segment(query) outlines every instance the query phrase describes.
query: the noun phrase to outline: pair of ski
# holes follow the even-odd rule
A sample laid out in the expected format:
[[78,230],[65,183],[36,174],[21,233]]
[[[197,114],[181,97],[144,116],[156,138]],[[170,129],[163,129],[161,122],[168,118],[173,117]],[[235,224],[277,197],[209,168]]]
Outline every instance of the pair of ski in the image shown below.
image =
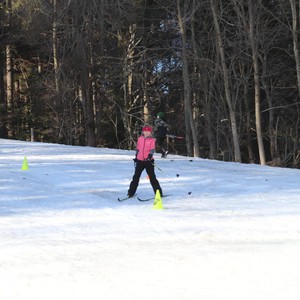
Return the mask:
[[[134,195],[130,197],[127,196],[122,198],[118,198],[118,201],[121,202],[125,201],[129,199],[135,198],[138,195]],[[137,198],[140,202],[144,202],[152,200],[156,197],[153,196],[148,198],[143,198],[137,197]],[[162,199],[163,198],[168,196],[170,195],[163,195]]]

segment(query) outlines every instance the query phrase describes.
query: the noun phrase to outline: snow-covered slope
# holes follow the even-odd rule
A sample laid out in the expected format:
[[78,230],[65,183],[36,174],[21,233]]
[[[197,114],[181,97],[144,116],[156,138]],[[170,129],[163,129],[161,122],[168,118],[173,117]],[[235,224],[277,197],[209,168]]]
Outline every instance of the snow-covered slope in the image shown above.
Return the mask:
[[[221,162],[170,155],[163,160],[156,154],[156,173],[165,194],[172,195],[163,199],[164,210],[153,210],[153,201],[143,203],[133,199],[120,203],[116,198],[125,196],[133,173],[133,151],[129,151],[25,142],[0,139],[0,300],[75,300],[79,299],[166,300],[280,300],[298,300],[300,296],[300,170]],[[150,184],[144,172],[137,193],[142,197],[152,196]],[[29,170],[21,171],[24,156],[28,159]]]

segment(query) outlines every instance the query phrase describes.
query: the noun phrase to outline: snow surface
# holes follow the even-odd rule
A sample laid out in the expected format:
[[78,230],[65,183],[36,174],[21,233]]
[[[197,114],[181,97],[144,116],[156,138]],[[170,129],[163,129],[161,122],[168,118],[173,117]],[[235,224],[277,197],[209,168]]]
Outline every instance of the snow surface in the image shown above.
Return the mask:
[[[256,165],[232,163],[170,155],[165,160],[155,154],[157,168],[156,173],[165,194],[172,195],[163,199],[164,210],[153,210],[153,201],[141,203],[136,198],[120,203],[116,199],[125,195],[132,177],[134,152],[130,151],[26,142],[0,139],[0,300],[6,300],[117,299],[128,300],[245,300],[299,300],[300,296],[300,170]],[[138,191],[140,197],[152,196],[152,192],[149,181],[143,172]],[[28,158],[29,170],[21,171],[24,156]]]

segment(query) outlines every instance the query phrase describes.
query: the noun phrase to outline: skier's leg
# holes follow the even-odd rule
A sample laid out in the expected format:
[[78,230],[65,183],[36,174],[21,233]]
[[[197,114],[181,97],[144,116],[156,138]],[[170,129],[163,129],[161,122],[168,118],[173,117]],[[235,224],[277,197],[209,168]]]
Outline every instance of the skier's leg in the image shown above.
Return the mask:
[[157,190],[159,190],[161,196],[163,195],[162,192],[162,190],[158,181],[155,174],[154,169],[154,162],[152,161],[148,161],[150,162],[146,162],[146,171],[149,177],[154,193],[156,193]]
[[134,175],[133,176],[132,180],[130,184],[128,192],[128,196],[133,196],[136,192],[139,182],[141,174],[145,167],[144,162],[138,160],[136,164],[135,171]]
[[158,152],[162,154],[162,156],[163,158],[165,154],[164,145],[164,137],[157,137],[156,139],[157,149],[158,147]]

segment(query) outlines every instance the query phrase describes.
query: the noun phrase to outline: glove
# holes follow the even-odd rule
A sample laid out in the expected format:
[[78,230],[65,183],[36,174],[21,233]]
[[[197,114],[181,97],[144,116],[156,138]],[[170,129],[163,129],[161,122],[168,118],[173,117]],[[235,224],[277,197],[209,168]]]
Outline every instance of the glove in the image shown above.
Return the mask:
[[134,163],[134,167],[136,167],[137,162],[137,158],[136,157],[133,159]]
[[149,154],[146,160],[144,161],[151,161],[153,156],[152,154]]

